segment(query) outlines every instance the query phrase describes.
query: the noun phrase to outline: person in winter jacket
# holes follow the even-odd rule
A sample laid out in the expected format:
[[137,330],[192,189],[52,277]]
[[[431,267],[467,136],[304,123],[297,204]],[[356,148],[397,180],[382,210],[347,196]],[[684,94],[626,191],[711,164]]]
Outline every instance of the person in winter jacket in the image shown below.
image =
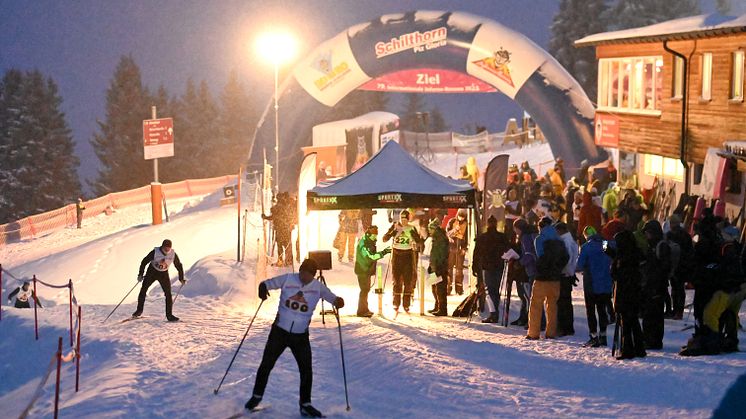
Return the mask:
[[524,219],[520,218],[514,222],[514,230],[517,236],[517,250],[520,257],[518,261],[525,271],[528,278],[526,282],[518,285],[517,289],[519,298],[521,301],[520,316],[510,325],[527,326],[528,322],[528,311],[532,286],[537,273],[536,268],[536,253],[534,245],[534,241],[537,235],[535,228]]
[[691,274],[693,267],[694,250],[691,236],[681,224],[681,218],[676,214],[669,216],[669,226],[670,230],[667,234],[667,238],[678,245],[680,249],[679,263],[670,278],[672,306],[673,313],[670,317],[680,321],[683,317],[685,302],[685,281]]
[[300,374],[300,412],[302,416],[324,417],[311,403],[311,395],[313,374],[312,367],[312,353],[309,338],[309,325],[317,304],[321,298],[332,304],[338,310],[344,307],[344,300],[333,293],[326,285],[315,278],[319,265],[312,259],[305,259],[299,267],[299,272],[285,274],[268,279],[259,284],[258,297],[265,301],[269,295],[269,290],[280,289],[278,311],[271,329],[256,376],[252,395],[245,405],[247,410],[254,410],[262,400],[270,373],[281,354],[289,347],[297,362]]
[[277,263],[278,266],[287,266],[292,264],[293,252],[291,243],[293,230],[298,221],[297,206],[294,201],[287,192],[278,193],[276,203],[272,206],[270,216],[261,215],[264,220],[270,220],[275,231],[275,240],[277,244],[278,255],[280,258]]
[[583,204],[580,210],[579,215],[578,229],[577,232],[579,237],[584,235],[585,228],[588,226],[592,226],[596,232],[601,231],[602,223],[602,210],[600,206],[596,205],[592,198],[592,194],[586,190],[583,194]]
[[[583,272],[583,283],[586,311],[590,337],[584,346],[591,347],[607,346],[607,328],[609,320],[606,309],[611,302],[612,282],[611,271],[611,259],[605,252],[608,242],[591,226],[587,226],[583,233],[587,241],[581,247],[576,270]],[[598,312],[598,319],[595,317]]]
[[445,231],[441,226],[438,219],[434,218],[428,223],[428,233],[432,241],[428,271],[428,274],[435,274],[439,281],[432,286],[432,290],[435,300],[435,307],[428,311],[435,316],[447,316],[447,291],[448,261],[449,243]]
[[483,276],[486,288],[495,310],[491,312],[490,316],[482,322],[486,323],[498,323],[499,317],[500,296],[499,292],[504,268],[504,263],[502,257],[510,248],[508,240],[505,234],[497,230],[497,221],[494,216],[490,216],[487,221],[487,227],[486,231],[477,237],[473,254],[473,259],[472,268],[476,277],[481,270]]
[[667,294],[668,280],[672,268],[671,263],[671,250],[669,246],[663,239],[663,232],[660,223],[656,220],[650,220],[645,223],[642,229],[648,244],[643,272],[644,284],[643,291],[644,295],[643,330],[647,349],[662,349],[663,345],[664,325],[665,295]]
[[562,271],[562,277],[560,283],[560,292],[558,302],[558,336],[574,335],[574,314],[572,304],[572,289],[577,280],[575,274],[578,257],[578,245],[569,230],[567,224],[560,222],[555,225],[556,230],[562,240],[569,255],[569,259]]
[[14,305],[15,308],[31,308],[29,300],[33,299],[38,307],[43,308],[33,289],[30,288],[29,282],[25,281],[20,288],[18,287],[8,295],[8,303],[10,304],[13,298],[16,298]]
[[80,229],[82,228],[83,213],[86,208],[82,198],[78,198],[78,200],[76,203],[76,212],[77,228]]
[[448,294],[451,294],[452,286],[454,286],[457,294],[463,295],[464,264],[467,247],[467,213],[465,209],[460,209],[456,217],[450,220],[447,225],[446,232],[449,242],[449,272],[455,272],[449,280],[448,289]]
[[376,244],[378,232],[377,226],[371,225],[358,242],[356,252],[355,265],[354,270],[357,277],[360,290],[357,311],[357,316],[362,317],[370,317],[374,314],[368,309],[368,295],[371,285],[370,280],[371,276],[375,274],[376,262],[392,251],[389,247],[379,252],[376,251]]
[[617,234],[622,231],[629,230],[628,225],[628,219],[627,215],[624,211],[620,209],[616,209],[613,214],[613,218],[606,223],[601,229],[601,233],[604,239],[610,242],[612,242]]
[[339,224],[341,236],[340,246],[338,248],[338,261],[342,262],[346,249],[349,263],[353,261],[353,254],[355,247],[355,243],[359,229],[360,215],[359,210],[341,210],[339,217]]
[[616,358],[620,360],[646,356],[644,335],[638,317],[642,291],[641,280],[640,263],[644,260],[644,256],[637,245],[633,234],[627,230],[623,230],[615,235],[614,240],[616,244],[614,248],[608,247],[606,251],[613,259],[611,269],[612,278],[615,283],[614,306],[620,331],[619,353]]
[[562,241],[557,234],[550,218],[546,217],[539,222],[540,232],[535,241],[535,247],[538,258],[536,263],[537,273],[532,289],[529,312],[528,332],[526,338],[532,340],[539,339],[540,326],[543,307],[546,311],[546,329],[545,338],[550,339],[557,337],[557,301],[559,297],[560,283],[563,269],[569,260],[569,256]]
[[[138,297],[138,303],[136,311],[132,315],[132,317],[139,317],[143,311],[146,296],[148,289],[156,280],[160,285],[164,292],[166,317],[168,321],[177,321],[180,319],[172,314],[172,310],[173,302],[171,294],[171,287],[170,278],[168,273],[169,267],[173,264],[177,269],[180,281],[182,285],[185,283],[183,267],[176,252],[173,250],[171,240],[165,239],[160,247],[156,247],[143,258],[140,265],[137,278],[142,284]],[[143,273],[147,265],[147,270],[143,278]]]
[[400,221],[393,223],[383,237],[384,242],[392,240],[393,255],[392,253],[393,289],[394,294],[393,299],[394,308],[398,311],[401,304],[408,313],[411,302],[416,278],[415,274],[416,266],[416,256],[423,243],[422,239],[414,226],[409,223],[409,218],[410,214],[408,210],[403,210],[400,214]]

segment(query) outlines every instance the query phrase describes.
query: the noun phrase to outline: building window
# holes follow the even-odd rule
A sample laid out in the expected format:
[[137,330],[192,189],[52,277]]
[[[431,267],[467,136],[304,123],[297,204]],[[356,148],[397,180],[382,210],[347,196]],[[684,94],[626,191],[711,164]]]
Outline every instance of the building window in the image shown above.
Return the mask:
[[685,173],[684,168],[679,160],[655,155],[644,154],[644,173],[651,176],[657,176],[660,178],[665,178],[674,180],[679,182],[683,181]]
[[743,101],[744,95],[743,93],[744,89],[744,51],[737,51],[732,53],[732,66],[731,88],[730,97],[732,100]]
[[672,93],[672,98],[679,99],[683,98],[683,84],[685,75],[684,72],[684,61],[681,57],[675,56],[674,59],[674,68],[672,80],[673,80]]
[[662,87],[663,73],[662,75],[663,63],[662,57],[638,57],[607,59],[599,59],[598,100],[598,105],[601,110],[626,111],[634,113],[649,113],[659,115]]
[[702,71],[701,78],[702,82],[701,99],[704,100],[711,100],[712,96],[712,53],[702,53]]

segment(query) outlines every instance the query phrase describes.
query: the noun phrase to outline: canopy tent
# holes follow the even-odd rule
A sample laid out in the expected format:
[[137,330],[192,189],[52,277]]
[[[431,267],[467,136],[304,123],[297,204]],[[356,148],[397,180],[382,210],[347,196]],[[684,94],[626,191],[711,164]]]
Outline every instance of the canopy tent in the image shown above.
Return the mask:
[[364,165],[356,171],[326,186],[316,186],[307,192],[307,210],[330,210],[372,208],[475,208],[475,190],[467,181],[447,178],[420,164],[397,143],[390,140]]

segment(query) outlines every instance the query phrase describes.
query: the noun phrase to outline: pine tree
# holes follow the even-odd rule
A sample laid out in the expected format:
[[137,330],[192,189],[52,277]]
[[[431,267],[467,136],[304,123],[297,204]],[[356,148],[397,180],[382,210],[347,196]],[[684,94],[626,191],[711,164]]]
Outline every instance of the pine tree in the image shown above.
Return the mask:
[[74,142],[63,113],[60,109],[62,100],[58,94],[57,86],[52,79],[47,79],[38,71],[23,73],[17,70],[8,70],[0,86],[0,168],[0,223],[57,208],[74,201],[80,196],[81,190],[76,170],[80,163],[74,152]]
[[552,35],[549,44],[549,51],[566,70],[577,80],[591,100],[595,100],[597,95],[597,66],[595,56],[595,49],[591,47],[579,48],[574,48],[574,41],[588,35],[605,31],[605,23],[602,17],[606,8],[604,0],[561,0],[558,13],[554,17],[551,27]]
[[220,118],[224,147],[216,153],[222,162],[226,173],[236,173],[241,165],[245,163],[248,156],[249,143],[256,121],[256,116],[249,97],[236,72],[232,71],[221,95],[221,111]]
[[430,111],[429,124],[429,132],[442,132],[449,131],[449,127],[444,118],[440,109],[437,105],[432,107]]
[[175,142],[174,164],[177,165],[177,175],[179,179],[212,177],[227,174],[225,169],[217,154],[223,145],[221,138],[218,118],[219,110],[213,99],[206,82],[202,81],[197,88],[191,78],[187,82],[186,91],[176,104],[174,128],[175,134],[178,138]]
[[153,179],[151,162],[143,158],[142,121],[151,118],[150,97],[147,88],[143,86],[139,68],[131,56],[123,56],[118,64],[107,92],[106,105],[106,120],[98,123],[100,132],[95,134],[91,142],[101,164],[98,177],[92,184],[97,195],[103,195],[110,192],[127,190],[149,184]]
[[700,13],[699,4],[699,0],[679,0],[675,1],[665,0],[618,0],[616,4],[607,10],[604,15],[609,24],[608,30],[617,30],[647,26],[657,23],[683,17],[696,15]]
[[405,97],[405,101],[400,120],[400,125],[403,130],[418,132],[424,132],[425,130],[421,118],[418,117],[417,113],[425,111],[425,102],[421,94],[413,93],[408,93]]

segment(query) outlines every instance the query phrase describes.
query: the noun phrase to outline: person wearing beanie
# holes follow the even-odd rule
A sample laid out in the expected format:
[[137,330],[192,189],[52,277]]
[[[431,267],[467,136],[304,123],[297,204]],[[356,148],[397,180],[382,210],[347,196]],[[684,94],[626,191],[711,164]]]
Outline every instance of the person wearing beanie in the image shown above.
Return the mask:
[[391,260],[393,276],[393,306],[397,312],[401,304],[408,313],[412,299],[414,287],[416,278],[415,274],[416,266],[416,255],[423,243],[423,240],[418,233],[415,227],[409,223],[409,218],[410,214],[408,210],[403,210],[400,214],[400,220],[393,223],[383,237],[384,242],[392,240],[393,255]]
[[671,316],[673,319],[682,320],[685,306],[685,282],[693,270],[694,250],[692,239],[690,235],[682,225],[680,216],[677,214],[672,214],[669,218],[669,230],[666,235],[668,240],[677,244],[680,249],[680,255],[679,262],[670,279],[672,307],[673,312]]
[[372,317],[373,313],[368,309],[368,294],[371,288],[370,277],[375,274],[377,261],[392,251],[389,246],[380,252],[376,252],[376,244],[378,233],[378,227],[374,225],[370,225],[357,243],[354,271],[357,277],[360,290],[357,311],[357,316],[362,317]]
[[590,339],[582,346],[591,347],[607,346],[607,328],[609,321],[607,308],[611,303],[612,284],[611,269],[611,259],[605,252],[608,247],[608,243],[593,226],[588,226],[582,231],[586,241],[581,247],[576,270],[583,273],[583,288]]
[[643,270],[644,283],[643,294],[644,305],[643,310],[643,331],[646,345],[646,349],[663,349],[665,298],[668,291],[668,278],[672,268],[671,261],[671,248],[664,239],[661,224],[656,220],[648,220],[641,229],[649,246],[645,254],[645,262]]
[[435,274],[439,281],[432,285],[432,290],[435,300],[435,307],[428,311],[435,316],[447,316],[447,292],[448,260],[449,244],[445,231],[441,226],[438,218],[433,218],[428,225],[428,233],[432,241],[428,271],[428,274]]
[[499,293],[504,267],[504,263],[502,257],[510,248],[508,240],[505,234],[497,230],[497,221],[495,217],[491,215],[487,221],[487,227],[486,231],[477,237],[473,254],[473,258],[472,269],[475,276],[479,276],[480,270],[489,296],[493,303],[494,309],[490,314],[488,318],[483,320],[484,323],[498,323],[499,319],[500,291]]
[[448,289],[448,294],[451,294],[452,286],[454,287],[457,294],[463,295],[464,263],[466,252],[468,246],[467,239],[468,234],[467,229],[468,222],[466,209],[458,209],[457,216],[448,221],[446,232],[449,242],[449,259],[448,263],[449,273],[455,272],[449,280]]
[[563,269],[570,259],[564,243],[557,234],[550,218],[546,217],[539,222],[540,232],[535,241],[536,253],[538,257],[536,265],[537,273],[532,289],[529,310],[528,331],[526,339],[533,340],[539,339],[542,310],[546,310],[546,331],[545,336],[549,340],[557,337],[557,303],[560,291],[560,282]]
[[14,308],[31,308],[29,300],[33,299],[38,307],[43,308],[40,301],[37,297],[34,291],[30,287],[29,281],[24,281],[22,286],[18,287],[8,295],[8,303],[10,304],[15,296],[16,299],[14,303]]
[[[173,249],[171,240],[165,239],[159,247],[156,247],[143,258],[140,265],[137,278],[142,284],[138,297],[138,302],[136,311],[132,314],[132,318],[141,316],[144,308],[144,304],[148,289],[156,280],[160,285],[164,292],[166,317],[168,321],[177,321],[180,319],[172,314],[172,310],[173,304],[170,279],[168,272],[172,263],[177,268],[179,280],[182,285],[185,283],[183,267],[177,254]],[[143,278],[143,273],[147,265],[147,270]]]
[[244,407],[250,411],[257,408],[263,397],[270,374],[277,360],[286,348],[290,348],[299,368],[300,378],[300,412],[302,416],[323,417],[322,413],[311,405],[311,395],[313,374],[312,367],[312,353],[309,338],[309,325],[319,300],[323,298],[338,310],[344,307],[344,300],[336,295],[323,283],[315,278],[319,265],[312,259],[305,259],[300,265],[298,273],[287,273],[262,281],[259,286],[258,297],[264,301],[269,297],[269,290],[280,289],[280,294],[277,314],[271,328],[259,367],[257,371],[252,395]]

